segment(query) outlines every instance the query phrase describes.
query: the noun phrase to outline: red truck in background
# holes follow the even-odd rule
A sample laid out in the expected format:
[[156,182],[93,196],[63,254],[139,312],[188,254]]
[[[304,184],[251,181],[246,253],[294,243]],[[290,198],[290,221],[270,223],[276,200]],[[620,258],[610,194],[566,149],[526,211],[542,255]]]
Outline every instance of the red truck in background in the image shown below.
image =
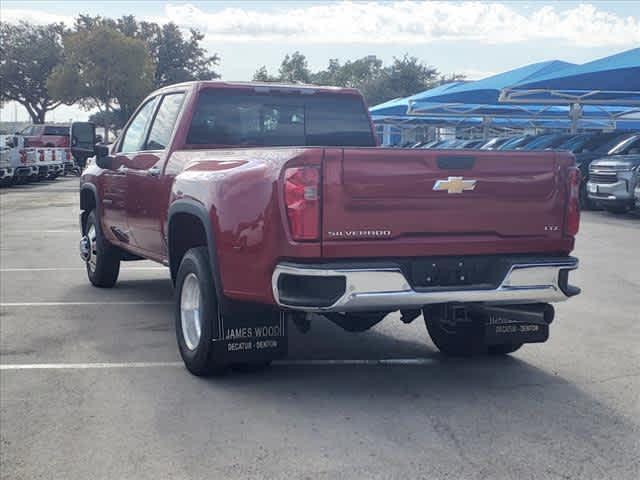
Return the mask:
[[24,148],[45,147],[52,147],[69,148],[69,137],[70,129],[69,125],[55,124],[38,124],[25,127],[18,135],[24,137]]
[[562,301],[580,292],[568,283],[569,272],[577,267],[577,259],[570,256],[579,225],[579,174],[571,154],[556,152],[526,152],[406,150],[377,147],[366,105],[357,90],[310,86],[216,82],[190,82],[160,89],[145,99],[111,148],[94,144],[94,129],[87,123],[72,125],[72,145],[97,157],[81,176],[81,251],[90,282],[99,287],[114,287],[122,260],[150,259],[168,266],[176,288],[175,326],[180,353],[188,369],[196,375],[213,374],[235,363],[266,363],[287,354],[287,325],[308,326],[310,313],[322,315],[349,331],[365,331],[396,310],[406,324],[422,315],[434,343],[444,354],[511,353],[526,343],[546,341],[554,311],[550,303]]

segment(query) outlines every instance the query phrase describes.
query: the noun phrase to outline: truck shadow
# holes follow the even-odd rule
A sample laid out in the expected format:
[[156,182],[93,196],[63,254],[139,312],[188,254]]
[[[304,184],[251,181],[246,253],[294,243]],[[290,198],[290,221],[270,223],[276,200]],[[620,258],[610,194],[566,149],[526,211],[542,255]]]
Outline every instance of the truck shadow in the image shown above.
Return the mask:
[[[410,365],[304,365],[276,364],[266,371],[231,375],[221,378],[198,381],[196,398],[227,399],[238,428],[253,432],[260,438],[307,438],[319,451],[304,454],[307,461],[323,461],[321,451],[332,452],[337,464],[353,462],[350,455],[382,465],[391,458],[401,462],[415,462],[425,473],[438,464],[446,471],[456,470],[457,474],[450,478],[523,478],[524,473],[540,472],[531,478],[565,478],[558,472],[577,471],[584,467],[598,478],[628,478],[624,475],[610,477],[612,465],[632,465],[628,446],[634,442],[637,425],[597,400],[581,386],[516,356],[448,359],[437,353],[429,343],[394,339],[385,333],[370,332],[362,342],[368,344],[365,357],[376,351],[380,357],[397,356],[420,352],[425,363]],[[204,432],[213,431],[227,424],[227,420],[205,415],[188,427]],[[339,358],[357,358],[359,339],[343,342]],[[561,469],[546,477],[547,466]],[[188,405],[193,392],[178,401]],[[327,337],[326,344],[338,339]]]

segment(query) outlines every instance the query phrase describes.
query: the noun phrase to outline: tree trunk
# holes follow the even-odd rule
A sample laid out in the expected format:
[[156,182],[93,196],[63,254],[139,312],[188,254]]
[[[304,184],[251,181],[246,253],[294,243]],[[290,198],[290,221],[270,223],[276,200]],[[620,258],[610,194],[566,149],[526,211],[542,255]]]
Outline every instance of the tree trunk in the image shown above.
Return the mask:
[[104,134],[103,143],[108,144],[109,142],[109,125],[108,127],[109,116],[108,114],[110,110],[110,104],[106,102],[105,106],[105,110],[107,113],[107,115],[105,115],[106,119],[106,121],[103,126]]
[[34,119],[34,123],[38,124],[42,124],[45,122],[45,118],[47,111],[46,109],[33,109],[35,110],[36,118]]
[[38,116],[36,111],[32,107],[29,103],[23,102],[19,102],[27,111],[31,119],[31,122],[35,124],[39,123],[38,120]]

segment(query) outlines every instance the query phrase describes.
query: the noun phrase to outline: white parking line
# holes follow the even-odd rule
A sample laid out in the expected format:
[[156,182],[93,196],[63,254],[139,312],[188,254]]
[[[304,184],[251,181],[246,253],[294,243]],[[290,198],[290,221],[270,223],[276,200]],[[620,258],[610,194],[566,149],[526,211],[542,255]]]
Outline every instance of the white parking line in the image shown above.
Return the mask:
[[[32,272],[45,271],[85,271],[87,267],[36,267],[32,268],[28,267],[21,267],[19,268],[0,268],[0,273],[7,272],[5,273],[16,272],[27,272],[34,271]],[[121,271],[166,271],[169,267],[137,267],[133,266],[131,267],[127,266],[122,268]]]
[[105,301],[101,302],[4,302],[0,303],[0,307],[39,307],[62,306],[91,306],[98,305],[102,306],[115,305],[163,305],[174,304],[174,301]]
[[80,236],[80,232],[79,228],[76,230],[5,230],[4,234],[33,234],[37,233],[48,234],[74,234]]
[[[17,370],[58,370],[111,369],[147,368],[170,367],[179,367],[183,366],[183,362],[114,362],[112,363],[46,363],[24,364],[6,364],[0,365],[0,370],[6,371]],[[333,359],[311,360],[289,360],[275,361],[273,365],[288,366],[309,366],[358,365],[428,365],[436,362],[436,360],[427,358],[387,358],[385,359]]]
[[274,364],[281,365],[291,366],[328,365],[425,365],[434,363],[436,360],[429,358],[384,358],[382,359],[331,359],[309,360],[285,360],[273,362]]
[[24,364],[8,364],[0,365],[0,371],[5,370],[62,370],[85,369],[107,369],[130,368],[142,368],[165,367],[175,367],[182,366],[183,362],[129,362],[125,363],[76,363]]

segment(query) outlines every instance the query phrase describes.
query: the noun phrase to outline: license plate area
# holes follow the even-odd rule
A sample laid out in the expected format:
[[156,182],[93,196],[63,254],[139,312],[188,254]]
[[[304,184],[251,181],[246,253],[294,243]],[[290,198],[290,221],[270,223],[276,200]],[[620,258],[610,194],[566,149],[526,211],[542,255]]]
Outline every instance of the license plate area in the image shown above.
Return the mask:
[[506,262],[487,257],[436,257],[424,259],[418,259],[411,262],[410,269],[411,286],[419,288],[457,287],[464,288],[491,289],[496,288],[505,276],[509,266]]

